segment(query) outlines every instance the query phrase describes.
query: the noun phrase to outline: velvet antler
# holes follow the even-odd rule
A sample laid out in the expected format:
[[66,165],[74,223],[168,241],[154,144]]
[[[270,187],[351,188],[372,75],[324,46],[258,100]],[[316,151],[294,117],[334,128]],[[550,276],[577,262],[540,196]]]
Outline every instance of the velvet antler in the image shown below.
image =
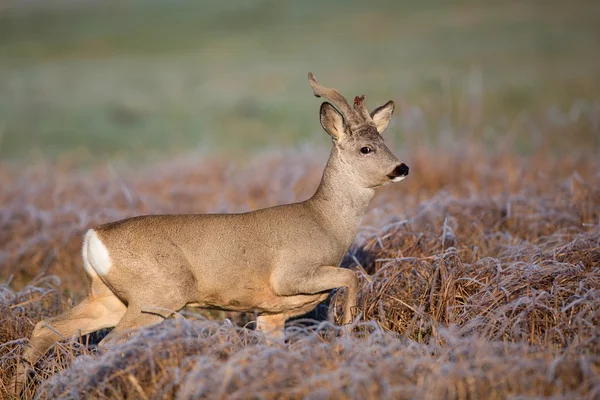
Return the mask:
[[[352,108],[343,95],[340,94],[336,89],[324,87],[317,82],[313,73],[309,72],[308,76],[309,82],[313,90],[314,95],[317,97],[323,97],[329,99],[340,111],[344,116],[351,127],[362,123],[364,119],[362,115],[358,113],[354,108]],[[367,116],[369,115],[367,111]]]

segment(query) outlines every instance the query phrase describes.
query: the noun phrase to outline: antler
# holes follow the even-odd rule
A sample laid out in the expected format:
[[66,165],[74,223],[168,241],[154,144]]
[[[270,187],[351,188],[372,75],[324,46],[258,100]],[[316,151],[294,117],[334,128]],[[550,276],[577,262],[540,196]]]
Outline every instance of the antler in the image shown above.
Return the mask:
[[363,120],[368,121],[372,121],[370,114],[365,104],[366,96],[364,95],[361,96],[356,96],[354,100],[354,110],[361,116]]
[[[309,71],[308,76],[309,82],[313,90],[314,95],[317,97],[325,97],[334,103],[340,110],[350,125],[351,127],[362,123],[365,118],[365,116],[370,119],[369,113],[363,103],[364,97],[356,97],[354,103],[356,108],[352,108],[344,97],[336,89],[324,87],[317,82],[313,73]],[[362,111],[365,110],[366,114]]]

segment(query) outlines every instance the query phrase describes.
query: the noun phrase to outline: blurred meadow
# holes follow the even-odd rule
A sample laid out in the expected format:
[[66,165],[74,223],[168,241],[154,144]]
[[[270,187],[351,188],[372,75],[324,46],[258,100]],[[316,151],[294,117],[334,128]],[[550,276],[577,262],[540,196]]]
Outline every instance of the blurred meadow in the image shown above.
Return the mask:
[[36,364],[21,398],[261,399],[500,399],[509,398],[600,399],[600,51],[600,2],[591,0],[471,1],[413,0],[373,1],[7,0],[0,2],[0,398],[12,398],[8,386],[35,324],[70,308],[85,296],[86,282],[81,259],[82,234],[94,225],[142,214],[237,212],[304,200],[317,188],[331,143],[318,122],[319,99],[314,98],[306,77],[311,70],[322,85],[336,88],[348,98],[365,93],[370,110],[392,99],[397,103],[394,118],[384,137],[392,151],[411,167],[406,181],[379,189],[341,266],[353,270],[360,281],[357,318],[349,331],[337,329],[345,289],[336,290],[305,319],[287,324],[287,342],[274,344],[253,331],[255,314],[187,309],[154,327],[142,328],[118,348],[101,351],[94,346],[106,332],[64,339]]
[[[598,148],[597,96],[600,86],[600,5],[595,1],[405,1],[201,1],[10,1],[0,8],[0,156],[8,160],[68,157],[83,163],[107,159],[146,160],[164,159],[191,149],[207,152],[243,153],[306,143],[327,146],[317,118],[318,101],[312,97],[305,75],[312,70],[324,84],[340,88],[348,97],[365,93],[372,108],[392,98],[399,104],[395,128],[389,133],[400,148],[409,138],[427,145],[453,141],[456,136],[489,143],[505,142],[507,134],[516,151],[530,152],[543,140],[562,150],[565,144]],[[523,132],[523,126],[538,125],[549,118],[556,120],[576,118],[581,126],[566,139],[560,134]]]

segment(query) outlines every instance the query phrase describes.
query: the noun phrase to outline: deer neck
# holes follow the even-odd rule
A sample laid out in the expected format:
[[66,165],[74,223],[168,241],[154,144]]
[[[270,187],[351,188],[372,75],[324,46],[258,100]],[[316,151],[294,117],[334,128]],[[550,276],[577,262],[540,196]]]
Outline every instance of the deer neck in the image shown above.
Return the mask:
[[374,189],[361,187],[358,183],[356,178],[347,172],[348,171],[340,157],[338,149],[334,146],[324,171],[322,179],[316,193],[308,201],[322,223],[334,236],[339,238],[345,247],[349,247],[357,234],[359,226],[370,202],[375,194]]

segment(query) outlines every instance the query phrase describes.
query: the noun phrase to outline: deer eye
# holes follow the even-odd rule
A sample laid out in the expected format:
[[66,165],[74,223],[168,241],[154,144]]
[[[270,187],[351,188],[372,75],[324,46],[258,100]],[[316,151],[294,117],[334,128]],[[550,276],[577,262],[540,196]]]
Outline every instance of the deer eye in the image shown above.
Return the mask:
[[372,152],[373,150],[369,147],[362,147],[360,150],[361,153],[364,154],[368,154]]

